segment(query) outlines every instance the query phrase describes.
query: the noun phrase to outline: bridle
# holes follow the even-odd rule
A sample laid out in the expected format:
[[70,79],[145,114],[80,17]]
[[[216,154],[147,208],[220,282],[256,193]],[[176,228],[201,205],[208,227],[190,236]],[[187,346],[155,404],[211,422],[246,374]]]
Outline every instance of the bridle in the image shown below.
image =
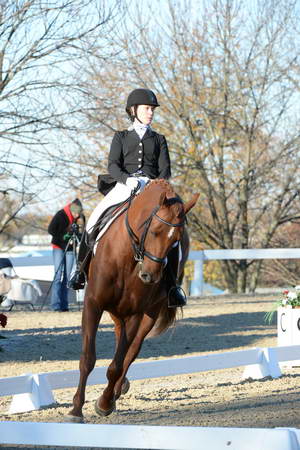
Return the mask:
[[[163,223],[171,227],[181,227],[185,225],[186,221],[185,216],[182,222],[175,224],[167,221],[160,217],[157,213],[161,206],[156,206],[153,210],[148,218],[141,224],[139,228],[144,227],[140,241],[130,226],[128,218],[128,213],[131,205],[129,205],[126,215],[125,222],[128,233],[130,237],[131,243],[134,253],[134,258],[137,262],[142,263],[145,256],[157,263],[164,264],[166,259],[165,257],[163,258],[153,255],[145,249],[144,244],[152,221],[154,217]],[[171,199],[175,202],[182,203],[182,201],[178,198],[174,199]]]

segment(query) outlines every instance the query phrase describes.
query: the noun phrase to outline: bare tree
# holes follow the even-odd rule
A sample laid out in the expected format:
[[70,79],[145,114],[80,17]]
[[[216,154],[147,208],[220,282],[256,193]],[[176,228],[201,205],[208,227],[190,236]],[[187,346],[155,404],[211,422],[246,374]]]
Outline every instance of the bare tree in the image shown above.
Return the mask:
[[[286,288],[292,286],[299,285],[300,275],[300,264],[299,259],[295,259],[283,260],[281,259],[272,261],[268,260],[264,261],[262,267],[262,276],[266,285],[272,286],[280,286]],[[271,244],[273,248],[286,248],[293,247],[300,248],[300,225],[299,221],[295,223],[293,221],[283,225],[272,239]]]
[[[89,71],[92,88],[90,100],[94,102],[95,114],[87,118],[89,122],[95,124],[93,138],[105,143],[107,131],[119,127],[116,104],[124,105],[126,96],[132,88],[145,86],[156,90],[162,107],[157,110],[155,128],[166,135],[169,143],[173,165],[173,181],[183,196],[187,190],[201,190],[201,199],[190,217],[190,227],[194,238],[208,248],[267,248],[281,225],[299,216],[299,206],[297,201],[299,173],[299,60],[299,26],[297,0],[272,0],[247,2],[243,0],[215,0],[211,2],[175,1],[164,2],[164,11],[158,15],[160,4],[154,1],[135,4],[132,9],[130,26],[127,17],[123,30],[118,28],[114,45],[120,49],[115,57],[97,67],[93,60]],[[234,292],[256,289],[262,264],[252,261],[223,261],[223,269],[227,287]],[[99,115],[99,98],[102,108]]]
[[[70,103],[69,98],[75,98],[82,89],[79,76],[76,85],[74,74],[95,46],[99,49],[102,44],[103,57],[109,55],[106,39],[122,11],[124,1],[120,0],[17,0],[0,1],[0,171],[1,191],[6,201],[0,206],[11,205],[1,218],[0,233],[27,204],[61,195],[61,191],[56,192],[49,180],[61,180],[61,160],[68,160],[68,147],[71,143],[67,138],[67,130],[80,131],[82,127],[81,115],[83,109],[87,111],[86,106],[77,102]],[[65,188],[70,188],[65,181]]]

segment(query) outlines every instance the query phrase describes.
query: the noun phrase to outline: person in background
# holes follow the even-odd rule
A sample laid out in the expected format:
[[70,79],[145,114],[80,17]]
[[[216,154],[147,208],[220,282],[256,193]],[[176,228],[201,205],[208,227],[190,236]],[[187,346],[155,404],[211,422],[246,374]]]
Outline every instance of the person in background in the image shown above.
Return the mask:
[[52,283],[51,296],[51,309],[55,311],[69,311],[68,298],[68,283],[75,260],[75,247],[79,241],[81,233],[80,224],[84,228],[85,222],[85,218],[83,214],[83,208],[80,200],[77,198],[57,212],[53,217],[48,227],[48,232],[52,237],[51,241],[53,250],[54,278]]

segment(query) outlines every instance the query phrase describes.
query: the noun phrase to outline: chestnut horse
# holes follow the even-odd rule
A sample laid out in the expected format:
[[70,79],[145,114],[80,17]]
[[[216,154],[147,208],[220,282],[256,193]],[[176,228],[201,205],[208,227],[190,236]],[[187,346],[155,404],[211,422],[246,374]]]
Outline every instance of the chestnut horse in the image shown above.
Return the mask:
[[73,408],[69,413],[69,420],[78,422],[83,420],[82,409],[85,399],[85,389],[88,376],[95,366],[96,358],[95,340],[97,330],[103,311],[108,311],[115,325],[116,347],[115,355],[107,371],[108,383],[95,405],[97,413],[106,416],[115,410],[116,400],[130,389],[126,374],[131,363],[135,360],[146,336],[152,329],[155,335],[160,334],[175,322],[177,308],[168,308],[167,294],[163,278],[163,272],[169,252],[176,243],[180,242],[182,250],[180,272],[182,280],[184,265],[188,256],[189,242],[185,225],[187,212],[196,204],[199,194],[194,194],[190,201],[184,203],[175,193],[170,183],[165,180],[159,179],[150,182],[141,193],[137,195],[129,205],[125,214],[120,215],[102,237],[98,243],[95,255],[92,259],[89,270],[89,277],[85,295],[82,317],[82,351],[80,359],[80,378],[78,388],[73,399]]

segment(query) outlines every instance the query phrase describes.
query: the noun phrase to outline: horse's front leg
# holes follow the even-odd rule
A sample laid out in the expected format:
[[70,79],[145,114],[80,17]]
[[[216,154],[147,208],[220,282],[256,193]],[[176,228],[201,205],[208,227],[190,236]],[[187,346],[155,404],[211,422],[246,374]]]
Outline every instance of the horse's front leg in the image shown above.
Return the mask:
[[123,372],[123,367],[124,361],[127,351],[135,337],[140,325],[142,314],[136,314],[120,322],[119,337],[115,354],[113,359],[107,370],[107,375],[108,383],[101,396],[96,402],[95,409],[98,414],[106,416],[112,413],[115,409],[115,384],[121,376]]
[[82,317],[82,349],[79,366],[80,370],[80,377],[78,387],[73,399],[73,409],[68,413],[72,417],[72,421],[78,422],[82,422],[83,420],[82,408],[85,401],[85,391],[87,379],[90,373],[94,368],[96,360],[96,347],[95,343],[96,335],[100,320],[103,312],[89,302],[86,301],[84,307]]
[[130,366],[137,356],[138,355],[144,340],[147,335],[151,330],[155,324],[158,312],[150,316],[144,314],[143,318],[140,324],[138,331],[129,348],[126,355],[123,366],[123,370],[122,374],[116,383],[115,388],[115,396],[117,400],[122,394],[123,395],[128,391],[130,387],[130,383],[126,377],[127,372]]

